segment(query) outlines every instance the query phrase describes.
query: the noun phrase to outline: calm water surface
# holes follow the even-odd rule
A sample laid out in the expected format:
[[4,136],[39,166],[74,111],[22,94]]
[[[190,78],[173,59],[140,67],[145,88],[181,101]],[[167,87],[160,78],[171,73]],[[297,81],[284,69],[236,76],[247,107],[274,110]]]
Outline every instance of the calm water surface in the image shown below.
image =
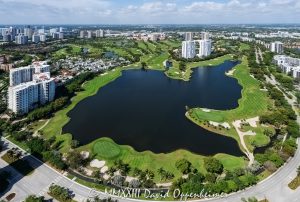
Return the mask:
[[165,76],[163,72],[157,71],[127,70],[123,72],[123,75],[111,83],[100,89],[97,94],[82,101],[67,115],[72,118],[69,123],[63,128],[63,133],[70,133],[82,144],[86,144],[98,138],[105,137],[110,137],[117,143],[123,145],[129,145],[138,151],[150,150],[156,153],[162,153],[171,152],[178,149],[185,149],[198,154],[211,155],[218,153],[225,153],[239,156],[243,155],[238,146],[237,142],[233,139],[210,132],[190,122],[185,116],[185,106],[194,107],[212,108],[222,110],[236,108],[238,105],[238,100],[241,96],[241,87],[235,79],[226,76],[224,73],[238,64],[237,62],[228,61],[216,67],[208,67],[195,69],[189,82],[180,81],[171,79]]

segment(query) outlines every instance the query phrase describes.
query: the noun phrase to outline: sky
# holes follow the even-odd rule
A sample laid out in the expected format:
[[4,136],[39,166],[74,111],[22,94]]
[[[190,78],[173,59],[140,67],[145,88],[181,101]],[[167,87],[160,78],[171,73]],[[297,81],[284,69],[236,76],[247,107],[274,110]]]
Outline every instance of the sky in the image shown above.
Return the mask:
[[242,23],[246,24],[257,23],[300,23],[300,0],[0,0],[0,24],[233,24]]

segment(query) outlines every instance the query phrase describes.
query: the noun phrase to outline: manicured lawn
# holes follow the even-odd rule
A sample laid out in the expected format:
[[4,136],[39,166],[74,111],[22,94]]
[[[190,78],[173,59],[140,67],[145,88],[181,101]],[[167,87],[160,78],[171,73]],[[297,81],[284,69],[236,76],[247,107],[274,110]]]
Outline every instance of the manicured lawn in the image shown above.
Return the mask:
[[147,63],[148,67],[152,69],[163,70],[165,69],[163,65],[163,62],[169,58],[169,54],[167,53],[162,53],[164,54],[156,55],[148,60]]
[[[150,169],[156,173],[155,178],[156,183],[161,179],[157,173],[157,170],[162,167],[166,170],[172,172],[177,179],[182,175],[175,166],[175,162],[183,158],[189,160],[193,165],[196,168],[203,173],[206,173],[203,160],[206,157],[199,155],[195,154],[185,150],[179,150],[166,154],[162,153],[160,154],[156,154],[150,151],[140,152],[135,151],[131,146],[118,145],[108,138],[101,138],[87,145],[83,146],[78,149],[81,151],[88,151],[92,153],[92,156],[100,160],[105,160],[109,166],[113,165],[114,161],[120,159],[129,164],[131,168],[138,168],[143,170]],[[214,156],[221,161],[226,169],[231,170],[238,168],[244,167],[246,162],[242,157],[238,157],[232,156],[225,154],[218,154]],[[118,151],[119,155],[110,155],[109,153],[117,154]]]
[[174,79],[178,79],[182,80],[187,81],[189,80],[193,71],[191,70],[194,68],[199,67],[214,66],[219,65],[223,63],[227,60],[231,60],[232,59],[232,55],[226,55],[213,59],[204,61],[187,63],[186,66],[186,71],[182,73],[179,69],[179,62],[173,60],[173,67],[166,71],[166,75]]
[[[268,106],[272,105],[271,101],[268,97],[266,92],[260,90],[259,81],[250,76],[248,64],[246,57],[244,57],[241,64],[237,65],[233,76],[238,80],[239,84],[243,87],[242,92],[242,98],[239,99],[239,104],[238,108],[231,110],[219,111],[215,110],[211,112],[206,112],[199,108],[193,108],[187,118],[189,118],[199,125],[203,127],[203,121],[211,121],[222,120],[230,124],[235,120],[252,118],[258,116],[268,113]],[[248,149],[253,149],[251,142],[255,141],[255,144],[260,144],[259,140],[260,141],[265,144],[268,141],[264,135],[260,134],[253,139],[253,138],[248,141],[246,141]],[[236,131],[234,130],[224,130],[219,134],[227,134],[232,137],[234,137],[240,144],[240,140]],[[261,133],[263,131],[258,131]]]
[[180,41],[176,41],[178,40],[174,41],[176,40],[167,40],[163,42],[173,48],[179,48],[181,46],[182,42]]
[[109,50],[115,52],[118,56],[123,57],[130,57],[130,54],[128,52],[121,48],[109,48]]
[[215,158],[221,161],[225,169],[233,171],[232,170],[239,168],[242,168],[246,166],[245,162],[242,157],[238,157],[230,156],[226,154],[219,154],[215,155]]
[[[256,135],[254,136],[245,136],[245,138],[246,144],[250,146],[251,145],[257,147],[261,147],[266,145],[270,142],[270,138],[262,133],[256,133]],[[252,151],[255,148],[251,148]]]
[[73,44],[68,44],[67,46],[71,48],[71,51],[69,52],[67,52],[67,48],[63,48],[57,51],[53,54],[53,57],[58,57],[58,58],[64,55],[66,56],[69,55],[75,56],[76,55],[81,54],[81,47],[77,45]]
[[241,51],[245,50],[249,50],[250,48],[250,46],[248,44],[244,43],[240,43],[240,47],[239,50]]
[[224,121],[224,117],[220,115],[218,111],[211,110],[209,113],[201,113],[204,111],[201,109],[197,109],[199,110],[195,110],[195,114],[198,119],[209,120],[211,121],[220,122],[220,123]]
[[45,124],[47,120],[40,120],[38,121],[37,121],[29,125],[28,128],[30,132],[34,132],[40,128]]
[[102,139],[103,140],[99,140],[94,143],[92,149],[93,154],[96,154],[100,158],[110,159],[115,158],[119,156],[121,152],[119,145],[118,145],[113,142],[108,140]]
[[7,137],[7,139],[16,145],[20,147],[26,151],[30,150],[29,149],[25,142],[21,142],[17,141],[13,138],[10,136],[11,137]]

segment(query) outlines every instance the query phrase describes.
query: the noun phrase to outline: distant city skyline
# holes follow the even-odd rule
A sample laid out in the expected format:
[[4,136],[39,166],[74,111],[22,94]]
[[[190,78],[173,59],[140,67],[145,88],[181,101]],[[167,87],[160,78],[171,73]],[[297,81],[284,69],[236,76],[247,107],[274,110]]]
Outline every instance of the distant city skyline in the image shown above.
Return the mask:
[[253,0],[205,0],[201,1],[193,0],[163,0],[159,1],[151,0],[143,0],[139,1],[129,0],[125,1],[121,0],[72,0],[66,1],[54,0],[50,1],[38,0],[0,0],[0,24],[186,24],[234,24],[239,23],[243,24],[256,23],[299,23],[300,13],[300,0],[261,0],[257,1]]

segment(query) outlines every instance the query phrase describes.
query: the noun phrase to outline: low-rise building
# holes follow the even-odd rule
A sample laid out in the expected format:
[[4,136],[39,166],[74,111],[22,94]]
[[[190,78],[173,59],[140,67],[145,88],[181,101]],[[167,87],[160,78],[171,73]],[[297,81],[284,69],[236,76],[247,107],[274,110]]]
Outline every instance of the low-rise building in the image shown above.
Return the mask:
[[16,66],[13,64],[1,64],[0,67],[1,70],[7,72],[8,72]]
[[294,78],[300,79],[300,59],[298,58],[293,58],[288,56],[282,55],[275,55],[273,59],[273,61],[284,73],[289,74]]

